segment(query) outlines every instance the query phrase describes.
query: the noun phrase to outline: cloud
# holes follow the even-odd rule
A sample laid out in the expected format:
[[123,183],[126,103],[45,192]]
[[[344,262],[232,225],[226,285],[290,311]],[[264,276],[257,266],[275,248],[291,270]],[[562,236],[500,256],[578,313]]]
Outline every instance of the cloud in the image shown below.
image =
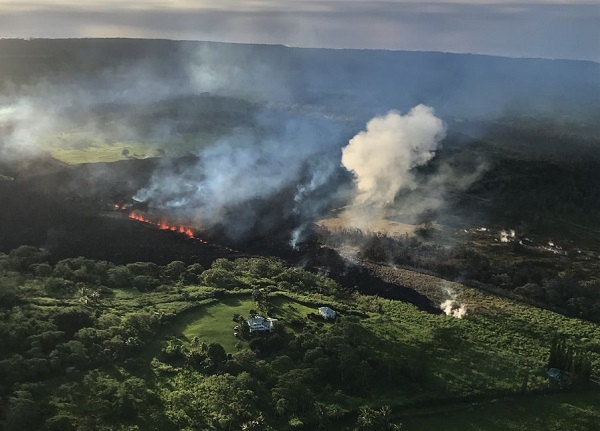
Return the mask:
[[536,0],[525,3],[515,2],[496,3],[484,1],[456,2],[445,1],[429,2],[401,1],[340,1],[318,2],[311,1],[217,2],[213,1],[195,2],[186,1],[170,2],[93,2],[89,3],[57,2],[0,2],[0,37],[135,37],[210,40],[320,47],[399,49],[481,53],[510,56],[600,60],[600,38],[597,24],[600,19],[600,8],[596,2],[543,2]]

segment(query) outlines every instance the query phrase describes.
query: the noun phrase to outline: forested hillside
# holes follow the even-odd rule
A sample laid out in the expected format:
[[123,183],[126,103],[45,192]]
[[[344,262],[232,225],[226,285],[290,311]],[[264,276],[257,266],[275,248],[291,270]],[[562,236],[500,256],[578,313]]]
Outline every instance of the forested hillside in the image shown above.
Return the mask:
[[[582,404],[596,396],[592,381],[600,363],[600,331],[599,326],[466,289],[460,296],[470,311],[462,319],[425,313],[408,304],[345,290],[327,278],[265,258],[218,260],[208,269],[176,261],[164,266],[143,262],[121,265],[81,258],[64,259],[50,266],[47,253],[25,245],[0,257],[0,374],[1,418],[4,429],[84,430],[309,429],[324,425],[358,430],[393,429],[405,420],[412,423],[407,429],[425,429],[409,418],[434,406],[447,405],[450,412],[466,401],[484,403],[492,398],[573,390]],[[251,315],[277,318],[273,332],[250,333],[245,320]],[[326,305],[338,312],[335,322],[322,319],[316,308]],[[565,377],[555,381],[546,374],[549,365],[563,370]],[[597,420],[593,413],[585,413],[579,421]],[[550,408],[553,398],[548,398],[543,408]]]

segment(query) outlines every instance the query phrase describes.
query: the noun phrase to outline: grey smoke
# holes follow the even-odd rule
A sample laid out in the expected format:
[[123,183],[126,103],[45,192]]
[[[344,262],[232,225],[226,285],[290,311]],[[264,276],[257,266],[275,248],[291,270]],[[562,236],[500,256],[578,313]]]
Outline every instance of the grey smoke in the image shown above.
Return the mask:
[[34,114],[34,107],[28,100],[23,99],[15,102],[4,101],[0,102],[0,130],[4,131],[0,145],[0,156],[2,160],[10,160],[13,158],[26,156],[36,152],[37,148],[33,144],[38,134],[43,132],[48,126],[44,121],[33,122]]
[[255,55],[251,49],[223,49],[217,46],[209,44],[204,44],[190,54],[186,67],[186,71],[193,89],[197,92],[207,92],[224,96],[248,98],[253,100],[270,101],[290,101],[290,77],[270,63],[265,59]]
[[[443,167],[423,179],[417,177],[414,170],[433,159],[445,132],[445,126],[428,106],[418,105],[405,115],[393,112],[368,122],[366,130],[355,136],[341,154],[340,149],[348,134],[355,133],[357,120],[376,108],[371,107],[349,119],[340,120],[335,110],[344,111],[344,101],[351,100],[358,106],[364,102],[357,90],[340,98],[327,96],[327,91],[337,91],[330,76],[339,76],[340,93],[345,87],[362,88],[335,69],[304,73],[301,60],[288,59],[280,71],[270,56],[261,59],[254,50],[238,47],[221,48],[209,44],[203,46],[186,60],[178,73],[164,76],[156,65],[140,61],[100,70],[70,82],[61,82],[59,78],[4,92],[0,97],[0,127],[8,125],[0,143],[0,157],[17,152],[36,152],[45,149],[39,142],[45,135],[67,129],[78,121],[77,127],[102,135],[109,127],[120,140],[142,139],[149,134],[168,143],[178,132],[172,119],[157,118],[150,132],[141,130],[132,120],[137,109],[180,96],[197,96],[201,93],[256,101],[248,115],[251,121],[239,122],[237,118],[226,119],[233,125],[241,124],[203,147],[196,154],[198,160],[183,170],[175,171],[169,161],[135,197],[157,210],[176,211],[180,216],[206,227],[223,225],[232,237],[245,236],[260,223],[270,223],[265,218],[267,202],[287,193],[280,210],[284,216],[294,220],[290,241],[294,245],[305,237],[315,219],[326,214],[335,202],[345,202],[348,182],[340,176],[340,157],[344,166],[356,174],[357,195],[351,209],[356,223],[382,216],[386,207],[398,204],[397,198],[401,193],[405,203],[398,206],[414,215],[444,205],[444,186],[458,182],[470,183],[469,178]],[[130,112],[107,126],[96,115],[96,107],[113,104],[131,107]],[[330,105],[317,106],[326,99]],[[190,124],[195,121],[194,115],[189,115]]]
[[303,204],[309,201],[313,192],[325,185],[339,163],[339,126],[329,121],[268,110],[256,116],[253,128],[240,128],[197,153],[198,161],[181,172],[175,173],[168,169],[157,172],[148,186],[139,191],[134,198],[139,201],[149,203],[152,208],[167,210],[179,209],[181,213],[203,227],[223,226],[232,237],[242,237],[250,232],[259,222],[260,212],[252,205],[258,200],[268,200],[287,190],[297,189],[289,215],[295,215],[301,225],[311,220],[329,198],[320,203]]
[[[290,227],[290,245],[294,247],[305,238],[315,220],[325,215],[336,204],[352,202],[345,214],[351,221],[351,226],[364,228],[384,217],[387,208],[392,207],[409,222],[428,210],[441,208],[446,200],[445,189],[464,189],[478,177],[480,169],[465,174],[444,163],[435,172],[420,179],[414,170],[433,159],[445,132],[444,124],[429,107],[419,105],[403,116],[395,111],[370,121],[365,132],[358,133],[340,152],[341,137],[345,127],[326,118],[299,114],[284,109],[264,109],[254,119],[253,127],[238,128],[197,153],[197,161],[182,171],[175,170],[169,165],[155,173],[150,183],[134,196],[137,201],[149,203],[151,209],[174,212],[204,228],[220,226],[235,240],[256,232],[257,225],[266,223],[264,207],[274,206],[266,212],[275,212],[279,204],[283,209],[282,218],[273,217],[272,223],[281,223],[283,219],[293,219],[294,225]],[[352,197],[347,181],[340,177],[340,162],[354,173],[357,193]],[[395,198],[405,192],[399,202]]]
[[[153,124],[140,126],[136,121],[136,115],[139,107],[146,108],[152,104],[189,96],[198,97],[212,95],[259,101],[263,103],[289,101],[289,80],[285,73],[247,48],[225,47],[212,44],[200,44],[190,50],[182,44],[181,50],[166,59],[156,58],[139,58],[134,61],[115,59],[115,63],[107,66],[101,62],[101,66],[86,70],[85,59],[80,71],[72,74],[49,74],[25,84],[13,85],[2,81],[0,85],[0,157],[25,157],[45,152],[44,138],[49,134],[77,128],[99,136],[109,134],[117,141],[137,140],[147,138],[168,141],[177,134],[176,124],[181,118],[157,118]],[[111,106],[118,106],[122,115],[107,125],[98,118],[98,111],[106,110],[111,111]],[[194,107],[180,106],[180,111],[188,110],[189,118],[194,116]],[[170,63],[172,67],[166,67],[161,61]]]
[[293,229],[290,240],[290,244],[292,248],[296,248],[298,244],[306,235],[310,230],[311,225],[315,220],[317,216],[322,216],[327,208],[334,199],[330,197],[327,199],[315,198],[314,193],[321,188],[323,188],[333,176],[337,165],[332,160],[321,158],[315,158],[307,162],[311,175],[308,181],[298,185],[294,199],[294,212],[301,221],[300,225]]
[[459,163],[452,164],[446,160],[440,162],[435,171],[417,178],[414,188],[400,194],[395,201],[394,212],[395,216],[407,223],[422,223],[423,215],[435,212],[443,212],[446,208],[449,198],[468,189],[488,168],[487,162],[483,159],[472,159],[474,166],[470,167],[463,166]]
[[[101,69],[89,74],[65,81],[61,76],[49,76],[42,80],[25,85],[17,86],[4,85],[0,90],[0,155],[4,160],[31,156],[48,151],[44,140],[50,134],[73,129],[84,130],[100,135],[106,131],[106,125],[96,118],[98,108],[113,105],[118,105],[134,107],[190,93],[193,88],[189,80],[180,77],[160,75],[155,69],[141,61],[130,65],[124,65]],[[132,140],[138,138],[140,134],[131,124],[129,116],[126,115],[110,126],[122,140]]]

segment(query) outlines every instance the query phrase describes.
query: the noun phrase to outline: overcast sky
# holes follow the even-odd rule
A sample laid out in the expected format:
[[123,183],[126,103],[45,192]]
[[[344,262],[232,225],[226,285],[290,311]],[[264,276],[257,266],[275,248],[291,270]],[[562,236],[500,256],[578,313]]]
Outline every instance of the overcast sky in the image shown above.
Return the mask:
[[419,1],[415,0],[179,0],[129,0],[0,0],[0,37],[20,38],[37,37],[132,37],[182,39],[279,44],[308,47],[405,49],[481,53],[507,56],[582,59],[600,61],[600,1],[532,0],[525,2],[510,1],[456,0]]

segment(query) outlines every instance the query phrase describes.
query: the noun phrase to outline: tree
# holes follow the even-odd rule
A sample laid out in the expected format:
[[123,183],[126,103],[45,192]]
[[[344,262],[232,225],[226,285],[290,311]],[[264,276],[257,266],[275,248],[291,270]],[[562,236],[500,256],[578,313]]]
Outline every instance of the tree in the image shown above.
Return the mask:
[[184,262],[180,261],[172,261],[163,268],[162,272],[162,276],[166,279],[170,281],[175,282],[180,281],[186,269]]
[[288,372],[280,376],[276,384],[271,391],[272,399],[276,412],[280,415],[298,415],[306,412],[313,407],[314,396],[309,389],[315,373],[313,369],[293,369]]
[[13,430],[18,431],[29,429],[40,429],[41,421],[42,419],[39,404],[33,398],[31,393],[22,390],[20,391],[16,391],[8,401],[8,407],[5,418],[4,430],[9,431]]
[[148,292],[154,290],[159,284],[159,280],[151,276],[147,275],[139,275],[134,277],[133,281],[133,285],[138,291],[143,292]]
[[248,383],[252,380],[247,373],[242,373],[236,377],[229,374],[217,375],[212,375],[208,377],[201,383],[199,392],[200,410],[204,416],[212,426],[218,429],[240,429],[242,424],[257,417],[256,409],[254,402],[256,397],[253,391],[248,387]]
[[227,359],[227,355],[222,345],[218,343],[211,343],[207,345],[206,353],[207,357],[211,360],[213,364],[217,367],[224,363]]
[[72,281],[61,278],[55,277],[50,277],[44,280],[45,289],[51,294],[56,294],[60,295],[71,294],[76,290],[76,284]]
[[49,264],[45,263],[37,263],[39,264],[34,264],[30,266],[30,268],[36,277],[48,277],[52,275],[53,270],[51,266]]
[[32,246],[23,245],[11,250],[8,255],[9,266],[13,269],[19,271],[26,271],[32,265],[46,262],[49,256],[48,252],[44,251]]
[[211,268],[211,269],[204,271],[201,278],[202,283],[207,286],[227,289],[230,290],[241,286],[242,284],[232,273],[228,271],[223,269],[219,269]]
[[94,320],[89,312],[83,309],[76,309],[69,309],[60,313],[55,316],[54,321],[58,329],[65,332],[67,338],[72,338],[74,334],[82,328],[94,326]]
[[131,272],[135,276],[147,276],[155,278],[158,278],[160,274],[160,267],[154,263],[150,262],[136,262],[125,265]]
[[575,353],[572,347],[567,342],[567,338],[563,335],[555,334],[552,340],[547,364],[549,368],[555,368],[570,374],[573,383],[580,384],[587,384],[590,379],[592,371],[592,362],[588,355],[579,352]]
[[384,406],[379,409],[376,409],[366,406],[360,409],[357,421],[356,431],[391,431],[400,430],[401,425],[392,424],[391,410],[388,406]]
[[[126,429],[114,426],[117,424],[121,425],[125,422],[133,421],[141,416],[140,411],[146,415],[152,411],[147,382],[137,377],[128,376],[121,379],[99,370],[94,370],[87,373],[81,383],[73,386],[64,394],[64,398],[68,401],[69,409],[77,422],[77,429]],[[112,425],[107,428],[101,425]]]
[[182,275],[182,279],[185,283],[194,284],[199,283],[202,274],[205,270],[203,266],[198,263],[195,263],[188,266],[185,271]]
[[253,289],[252,294],[252,298],[255,303],[260,304],[264,299],[265,301],[265,294],[259,289]]
[[45,421],[45,430],[50,431],[76,431],[75,422],[75,418],[62,414],[57,415],[50,418]]
[[140,378],[134,377],[129,377],[118,385],[114,398],[113,405],[115,408],[115,412],[118,417],[124,419],[134,419],[138,414],[146,409],[148,401],[148,392],[146,382]]
[[162,351],[165,360],[172,364],[179,364],[183,363],[189,353],[185,347],[180,340],[172,339],[174,340],[169,340],[163,348]]
[[0,283],[0,308],[4,308],[9,309],[14,306],[18,304],[19,300],[19,296],[17,284],[14,280],[3,280]]
[[56,264],[53,270],[53,274],[54,276],[77,282],[82,282],[96,285],[104,283],[107,281],[107,275],[108,269],[113,265],[103,261],[96,261],[82,257],[63,259]]
[[120,289],[124,289],[133,287],[133,275],[129,268],[125,266],[116,266],[116,267],[109,269],[107,273],[108,279],[108,285],[113,288]]
[[592,363],[591,358],[587,355],[581,354],[577,354],[573,359],[571,366],[571,373],[573,377],[573,382],[579,385],[585,385],[589,383],[591,378],[592,370]]

